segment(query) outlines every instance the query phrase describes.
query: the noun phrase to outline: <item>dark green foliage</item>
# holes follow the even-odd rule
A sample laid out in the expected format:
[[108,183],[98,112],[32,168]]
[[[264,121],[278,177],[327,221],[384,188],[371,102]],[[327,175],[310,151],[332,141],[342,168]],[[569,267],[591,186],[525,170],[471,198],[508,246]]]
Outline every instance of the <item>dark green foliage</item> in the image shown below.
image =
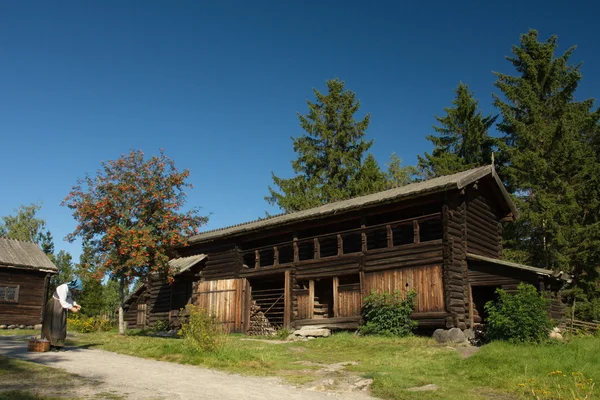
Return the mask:
[[512,295],[501,289],[497,289],[498,300],[489,302],[484,306],[488,316],[486,327],[486,337],[490,340],[505,340],[513,342],[541,342],[547,339],[552,328],[552,323],[548,315],[548,308],[550,301],[544,294],[538,292],[534,286],[522,283],[517,288],[517,292]]
[[402,161],[394,152],[390,157],[389,162],[385,165],[389,168],[386,174],[386,185],[388,189],[396,188],[410,184],[413,180],[413,176],[415,176],[418,172],[415,167],[411,166],[402,167]]
[[157,320],[155,324],[153,328],[154,328],[154,331],[159,332],[163,332],[168,331],[171,329],[171,325],[169,321],[167,320]]
[[85,276],[83,279],[83,290],[78,301],[82,305],[81,313],[89,317],[103,315],[105,311],[105,305],[103,293],[103,286],[100,281],[90,276]]
[[44,233],[40,233],[39,236],[39,243],[42,250],[47,255],[52,258],[52,254],[53,255],[55,251],[55,247],[53,241],[53,237],[50,231],[48,230]]
[[500,109],[502,120],[498,127],[504,134],[505,147],[501,175],[515,196],[517,205],[521,212],[522,219],[506,229],[506,245],[509,257],[540,267],[571,272],[574,276],[575,287],[565,293],[567,300],[572,301],[583,294],[583,302],[600,297],[600,288],[598,284],[600,259],[600,163],[599,128],[600,112],[594,109],[593,99],[575,101],[575,93],[581,79],[580,64],[572,65],[568,62],[576,48],[572,47],[560,56],[554,55],[558,47],[557,36],[552,36],[544,42],[538,41],[538,33],[532,30],[521,36],[520,46],[513,46],[513,56],[507,58],[518,73],[514,76],[498,73],[496,85],[504,97],[495,96],[495,105]]
[[379,167],[372,156],[364,157],[374,141],[364,139],[370,120],[369,113],[360,121],[355,120],[355,114],[359,111],[360,103],[352,91],[345,90],[344,82],[337,79],[326,81],[328,93],[324,95],[315,89],[316,103],[307,102],[309,110],[306,115],[298,114],[301,127],[306,133],[299,137],[292,138],[294,151],[298,154],[298,158],[291,163],[296,176],[289,179],[280,178],[273,174],[273,180],[275,188],[269,187],[270,195],[264,198],[271,204],[278,206],[286,212],[293,212],[318,206],[324,204],[370,193],[385,188],[385,176],[379,171]]
[[52,258],[55,265],[58,269],[58,273],[51,277],[49,287],[50,293],[53,293],[57,286],[64,283],[68,282],[72,280],[74,275],[74,267],[72,261],[72,257],[69,252],[62,250]]
[[441,125],[432,127],[439,136],[429,135],[425,137],[434,144],[434,149],[432,154],[425,153],[424,157],[418,156],[421,173],[427,178],[450,174],[492,163],[492,152],[498,148],[499,140],[489,135],[489,130],[493,125],[497,116],[484,116],[478,108],[478,102],[474,97],[473,93],[469,92],[467,85],[461,82],[456,90],[456,98],[452,101],[453,107],[445,108],[446,116],[436,118]]
[[414,301],[416,294],[414,291],[409,291],[403,300],[400,291],[396,290],[391,294],[387,292],[382,293],[378,293],[374,291],[364,299],[363,314],[363,325],[359,328],[360,333],[368,335],[403,336],[411,335],[417,326],[417,322],[410,318],[414,308]]

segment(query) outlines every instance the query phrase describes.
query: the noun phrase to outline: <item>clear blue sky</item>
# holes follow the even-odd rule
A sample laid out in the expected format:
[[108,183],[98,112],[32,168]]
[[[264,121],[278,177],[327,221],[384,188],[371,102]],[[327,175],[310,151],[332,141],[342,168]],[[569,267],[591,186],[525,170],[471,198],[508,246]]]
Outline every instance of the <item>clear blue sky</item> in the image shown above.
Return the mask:
[[574,61],[584,61],[579,98],[600,97],[600,44],[596,27],[600,7],[592,1],[412,2],[295,1],[242,2],[92,1],[34,2],[13,0],[0,2],[0,153],[0,215],[8,215],[21,204],[44,202],[41,215],[54,235],[57,249],[68,249],[78,258],[79,244],[69,245],[61,239],[76,226],[71,213],[59,204],[79,176],[95,172],[103,160],[115,159],[133,147],[155,155],[161,146],[180,168],[189,168],[194,189],[188,203],[212,214],[207,230],[250,220],[274,211],[264,200],[272,173],[291,177],[290,161],[294,158],[290,137],[302,134],[296,112],[306,113],[306,100],[313,100],[312,88],[323,90],[325,80],[339,76],[362,102],[361,111],[373,115],[368,137],[376,139],[372,150],[382,166],[394,150],[407,164],[415,164],[417,155],[432,148],[423,136],[430,133],[435,117],[449,104],[459,80],[468,83],[486,112],[493,112],[490,94],[494,91],[492,71],[514,73],[504,57],[530,27],[540,31],[542,38],[557,33],[562,49],[577,43]]

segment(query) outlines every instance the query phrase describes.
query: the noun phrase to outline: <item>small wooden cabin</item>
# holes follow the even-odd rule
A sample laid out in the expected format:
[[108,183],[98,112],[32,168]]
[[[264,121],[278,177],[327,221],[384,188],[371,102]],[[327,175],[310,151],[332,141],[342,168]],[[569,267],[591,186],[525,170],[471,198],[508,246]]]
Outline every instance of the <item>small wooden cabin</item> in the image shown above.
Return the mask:
[[32,326],[41,323],[46,300],[46,295],[50,277],[59,271],[37,244],[9,239],[0,238],[0,325],[21,325]]
[[[157,281],[141,289],[128,311],[128,319],[151,324],[155,312],[161,312],[161,318],[172,320],[181,305],[192,302],[212,310],[231,331],[251,333],[259,331],[264,324],[291,329],[313,324],[353,329],[359,323],[363,298],[373,291],[416,291],[416,308],[413,315],[422,330],[457,327],[463,330],[485,319],[483,305],[494,296],[495,289],[499,287],[514,291],[519,282],[530,282],[540,289],[555,290],[560,286],[560,279],[551,271],[508,262],[502,259],[502,223],[516,219],[519,214],[492,165],[459,173],[314,208],[202,233],[190,238],[188,247],[180,249],[181,257],[202,256],[201,260],[176,279],[172,287]],[[137,317],[140,307],[147,311],[147,316]]]

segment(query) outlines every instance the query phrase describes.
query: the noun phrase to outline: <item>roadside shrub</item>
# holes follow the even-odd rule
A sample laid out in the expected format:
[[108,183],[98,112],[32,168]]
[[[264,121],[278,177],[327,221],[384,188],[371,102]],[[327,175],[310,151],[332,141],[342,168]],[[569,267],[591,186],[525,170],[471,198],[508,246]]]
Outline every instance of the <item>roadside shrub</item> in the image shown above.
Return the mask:
[[412,290],[408,292],[405,299],[402,299],[401,292],[397,290],[390,294],[389,292],[379,293],[374,291],[364,299],[363,316],[363,324],[359,329],[359,333],[367,335],[402,336],[407,336],[411,335],[417,326],[417,322],[411,319],[410,316],[414,308],[414,300],[417,294]]
[[486,327],[486,335],[489,340],[506,340],[512,342],[541,342],[547,339],[552,328],[552,323],[548,315],[548,307],[550,300],[541,293],[539,293],[533,285],[521,283],[517,288],[517,292],[512,295],[501,289],[495,290],[499,297],[497,301],[490,301],[485,305],[485,309],[488,314],[488,319]]
[[115,322],[105,318],[97,316],[93,317],[87,317],[77,314],[69,314],[67,321],[67,329],[82,333],[86,333],[102,331],[109,331],[115,327]]
[[182,322],[181,329],[178,333],[182,336],[187,347],[197,351],[208,352],[213,352],[222,348],[225,342],[226,336],[221,326],[218,322],[215,315],[208,313],[205,309],[192,305],[187,305],[184,312],[186,317]]

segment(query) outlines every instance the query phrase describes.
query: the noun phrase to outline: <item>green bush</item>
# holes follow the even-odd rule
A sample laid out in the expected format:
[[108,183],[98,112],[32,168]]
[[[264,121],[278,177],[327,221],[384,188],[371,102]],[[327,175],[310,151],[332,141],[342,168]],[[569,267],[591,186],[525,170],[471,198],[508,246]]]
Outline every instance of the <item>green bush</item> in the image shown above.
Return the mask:
[[550,300],[540,293],[532,285],[521,283],[517,288],[517,292],[512,295],[501,289],[495,290],[499,297],[497,301],[490,301],[484,306],[488,316],[486,328],[486,335],[489,340],[506,340],[512,342],[541,342],[547,339],[552,328],[552,323],[548,315],[548,307]]
[[170,330],[171,329],[171,325],[169,321],[167,320],[158,320],[155,324],[153,329],[157,332],[165,332]]
[[205,309],[192,305],[187,305],[184,312],[187,317],[183,320],[179,334],[182,336],[187,347],[197,351],[208,352],[213,352],[222,348],[225,343],[226,336],[217,320],[215,315],[209,314]]
[[391,294],[387,292],[382,293],[378,293],[374,291],[364,299],[363,316],[363,323],[359,329],[360,334],[364,334],[392,336],[407,336],[411,335],[417,326],[417,322],[411,319],[410,316],[414,308],[414,301],[416,294],[413,290],[408,292],[406,298],[402,299],[401,293],[397,290]]

